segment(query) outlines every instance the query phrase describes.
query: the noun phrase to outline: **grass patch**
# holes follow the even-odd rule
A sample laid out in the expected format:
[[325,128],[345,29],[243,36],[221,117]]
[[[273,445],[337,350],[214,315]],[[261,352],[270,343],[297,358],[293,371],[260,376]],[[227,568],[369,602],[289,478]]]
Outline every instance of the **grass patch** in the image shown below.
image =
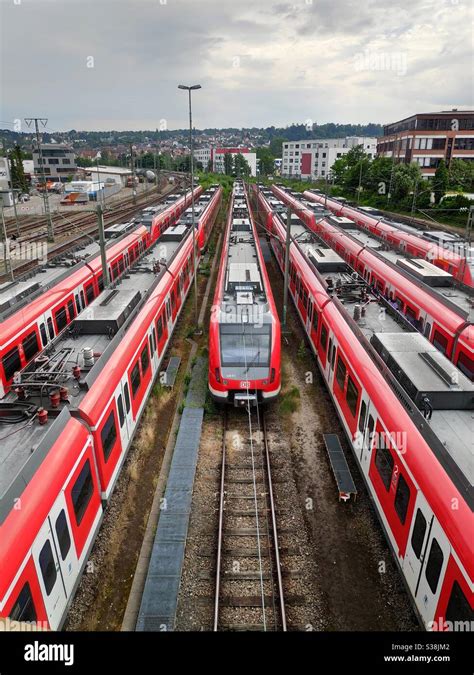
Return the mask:
[[293,387],[281,395],[279,402],[279,407],[280,413],[285,414],[290,414],[295,412],[299,408],[300,402],[300,392],[297,386],[293,386]]

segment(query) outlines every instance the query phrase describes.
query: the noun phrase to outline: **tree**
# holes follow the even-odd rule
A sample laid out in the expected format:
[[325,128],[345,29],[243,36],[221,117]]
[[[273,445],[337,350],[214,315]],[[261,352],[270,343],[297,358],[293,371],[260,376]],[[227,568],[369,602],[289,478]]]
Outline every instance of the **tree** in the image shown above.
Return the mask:
[[237,177],[249,176],[251,172],[250,167],[243,155],[239,153],[235,155],[234,162],[234,172]]
[[449,173],[444,160],[441,160],[436,170],[435,175],[433,181],[433,187],[435,195],[435,200],[438,204],[440,200],[444,195],[448,187],[449,181]]
[[264,175],[272,174],[274,171],[274,161],[275,159],[269,148],[264,147],[260,148],[257,148],[256,153],[257,159],[260,160],[260,173]]
[[232,175],[234,162],[233,161],[233,157],[231,153],[227,153],[225,154],[224,155],[224,173],[227,175]]
[[23,154],[19,145],[15,145],[13,149],[11,149],[8,155],[10,161],[11,173],[11,180],[12,188],[24,192],[28,192],[28,182],[25,175],[23,165]]
[[466,191],[468,192],[474,189],[474,166],[472,162],[469,162],[456,158],[451,160],[449,168],[449,182],[448,187],[455,190]]
[[279,137],[271,138],[269,150],[274,157],[281,158],[282,156],[282,148],[283,144],[286,140],[285,138]]
[[207,171],[208,173],[212,173],[213,171],[213,163],[212,159],[209,159],[207,167]]

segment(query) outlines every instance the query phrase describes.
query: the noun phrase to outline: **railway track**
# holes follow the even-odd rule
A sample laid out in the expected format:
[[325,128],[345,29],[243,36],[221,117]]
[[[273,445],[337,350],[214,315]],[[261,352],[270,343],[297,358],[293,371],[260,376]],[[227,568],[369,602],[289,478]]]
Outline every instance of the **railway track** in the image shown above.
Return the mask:
[[[55,232],[56,236],[72,234],[76,230],[75,236],[68,236],[66,240],[49,247],[48,254],[48,263],[75,249],[86,241],[96,237],[98,233],[97,221],[95,213],[86,213],[73,219],[57,214],[55,222]],[[125,199],[125,205],[120,204],[109,212],[104,212],[104,226],[106,227],[122,220],[127,220],[145,207],[154,205],[176,190],[183,187],[184,181],[168,185],[160,194],[146,195],[146,198],[137,199],[137,203],[133,205],[133,197]],[[15,277],[22,276],[37,267],[38,261],[34,259],[21,264],[14,266]],[[19,243],[24,240],[30,241],[46,237],[47,231],[37,229],[37,225],[29,225],[30,229],[34,230],[33,234],[18,239]],[[0,260],[0,283],[7,282],[10,278],[4,269],[4,262]]]
[[213,630],[218,631],[287,631],[287,625],[278,533],[277,516],[272,479],[271,456],[264,412],[258,409],[254,410],[224,410],[218,529]]

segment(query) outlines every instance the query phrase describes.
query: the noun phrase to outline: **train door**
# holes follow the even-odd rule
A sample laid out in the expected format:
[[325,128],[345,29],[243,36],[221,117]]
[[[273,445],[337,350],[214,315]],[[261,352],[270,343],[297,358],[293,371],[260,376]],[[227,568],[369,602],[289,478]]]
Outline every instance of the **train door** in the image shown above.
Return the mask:
[[122,445],[122,448],[126,448],[131,437],[132,437],[134,425],[132,408],[131,405],[129,387],[126,375],[122,380],[116,393],[117,405]]
[[60,572],[67,597],[72,594],[74,586],[78,573],[79,564],[75,547],[72,537],[72,529],[68,513],[64,492],[61,493],[52,508],[49,517],[50,529],[52,533],[55,546],[55,551],[59,562]]
[[418,491],[407,548],[403,564],[404,575],[415,600],[422,619],[426,623],[434,617],[442,586],[442,582],[450,554],[450,547],[445,535],[422,493]]
[[376,412],[366,392],[364,390],[362,393],[357,432],[357,442],[355,445],[359,462],[364,473],[367,475],[369,471],[376,419]]
[[49,519],[47,519],[41,528],[36,538],[32,548],[32,554],[45,607],[50,625],[53,630],[58,628],[67,604],[67,597],[64,583],[62,577],[60,565]]

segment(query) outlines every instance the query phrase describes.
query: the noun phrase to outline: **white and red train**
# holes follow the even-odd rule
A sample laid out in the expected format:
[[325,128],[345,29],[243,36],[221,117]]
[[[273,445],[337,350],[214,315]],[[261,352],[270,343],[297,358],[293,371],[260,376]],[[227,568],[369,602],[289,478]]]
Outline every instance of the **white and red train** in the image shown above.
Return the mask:
[[[53,630],[62,626],[101,522],[105,508],[119,474],[154,382],[159,376],[165,352],[189,290],[193,276],[193,239],[191,230],[172,226],[165,231],[160,241],[132,266],[129,273],[95,300],[20,373],[14,393],[10,392],[0,404],[0,614],[13,620],[39,622]],[[198,237],[203,226],[209,233],[219,210],[221,191],[219,187],[196,222]]]
[[[37,272],[36,276],[4,285],[0,290],[0,319],[1,323],[0,342],[0,399],[8,392],[12,384],[15,372],[23,368],[87,306],[102,292],[104,286],[101,260],[97,244],[88,246],[85,252],[93,251],[92,255],[72,267],[52,268]],[[178,218],[191,201],[191,193],[168,196],[163,204],[145,209],[135,220],[135,229],[117,241],[108,244],[106,251],[110,279],[114,281],[158,239],[164,230]],[[200,186],[194,189],[198,198],[202,190]]]
[[[352,237],[344,230],[323,218],[318,218],[298,200],[279,187],[273,185],[272,192],[285,203],[290,205],[303,221],[347,261],[352,268],[366,280],[369,285],[373,285],[388,299],[397,304],[398,309],[421,332],[467,376],[474,381],[474,327],[465,313],[442,296],[419,282],[386,261],[369,247]],[[262,209],[269,208],[262,205]]]
[[456,280],[468,286],[473,287],[474,283],[470,266],[467,258],[434,242],[399,228],[389,222],[384,221],[383,217],[371,215],[357,208],[345,205],[334,199],[329,198],[309,190],[302,193],[307,199],[318,203],[324,204],[337,215],[349,218],[362,228],[368,230],[388,243],[406,253],[415,257],[425,258],[437,266],[453,275]]
[[280,324],[267,273],[254,221],[250,211],[247,193],[242,181],[235,181],[230,203],[221,261],[211,315],[209,334],[209,389],[215,401],[236,406],[254,406],[274,399],[279,393],[281,386],[280,361],[281,357]]
[[[336,252],[324,249],[325,244],[300,220],[295,228],[290,249],[290,292],[307,337],[347,437],[418,616],[424,626],[432,630],[474,630],[474,501],[472,451],[473,384],[461,374],[456,388],[450,382],[450,362],[407,322],[402,326],[389,302],[351,269]],[[271,224],[271,245],[283,272],[284,266],[286,231],[282,218],[273,214]]]

